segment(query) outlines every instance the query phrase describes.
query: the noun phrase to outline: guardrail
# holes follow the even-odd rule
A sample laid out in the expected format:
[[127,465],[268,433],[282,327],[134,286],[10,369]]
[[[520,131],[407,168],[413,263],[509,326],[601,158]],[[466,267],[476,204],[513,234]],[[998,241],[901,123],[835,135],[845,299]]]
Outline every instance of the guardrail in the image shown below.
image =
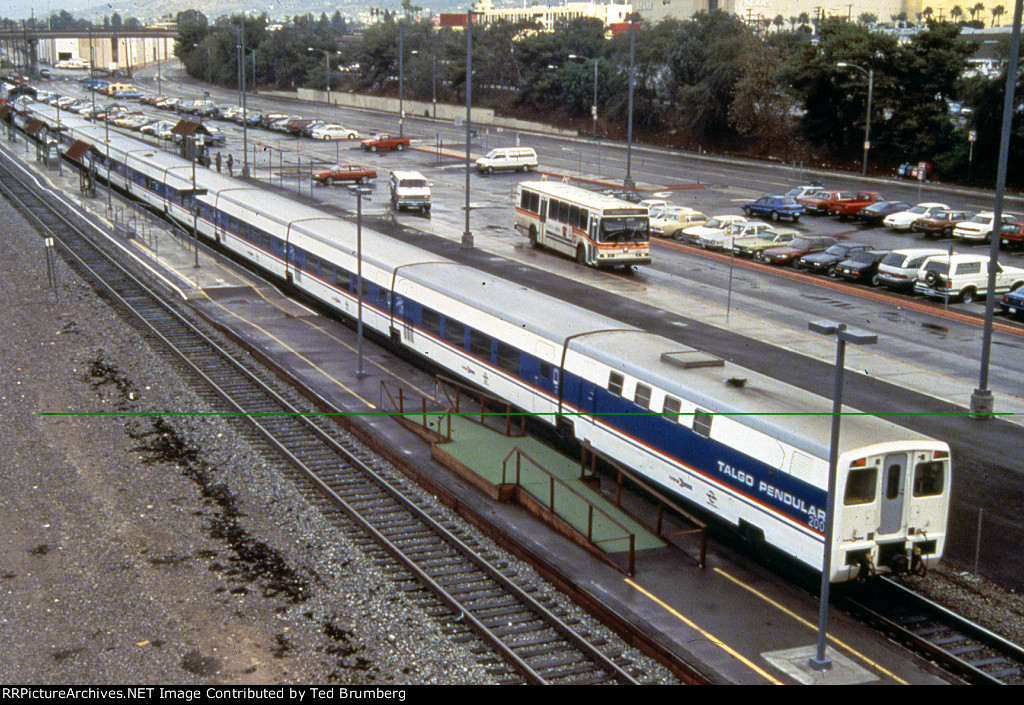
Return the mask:
[[[627,545],[627,564],[624,570],[630,576],[635,576],[635,549],[636,535],[617,520],[552,473],[517,446],[510,451],[502,462],[502,485],[512,484],[535,499],[554,516],[559,518],[562,524],[585,540],[589,545],[602,549],[602,558],[621,569],[603,547],[607,544],[624,541]],[[524,471],[523,464],[524,460],[546,479],[547,489],[546,505],[545,499],[526,487],[523,479]],[[574,507],[567,507],[560,515],[555,503],[560,489],[562,493],[560,505],[573,502],[581,503],[585,506],[586,530],[581,529],[570,522],[564,516],[574,512]],[[601,517],[622,532],[607,539],[596,538],[594,534],[594,516]],[[514,480],[509,477],[509,461],[515,457]],[[527,476],[526,485],[532,480]]]

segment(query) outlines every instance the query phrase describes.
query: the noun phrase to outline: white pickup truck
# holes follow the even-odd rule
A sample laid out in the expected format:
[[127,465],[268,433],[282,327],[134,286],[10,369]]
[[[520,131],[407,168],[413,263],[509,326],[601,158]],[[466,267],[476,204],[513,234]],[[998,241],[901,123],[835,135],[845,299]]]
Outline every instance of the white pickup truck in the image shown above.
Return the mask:
[[[987,295],[990,258],[985,255],[962,254],[932,256],[924,264],[918,272],[914,288],[916,293],[935,298],[945,298],[970,303],[979,298],[983,298]],[[997,264],[995,287],[995,294],[1015,290],[1024,286],[1024,269]]]

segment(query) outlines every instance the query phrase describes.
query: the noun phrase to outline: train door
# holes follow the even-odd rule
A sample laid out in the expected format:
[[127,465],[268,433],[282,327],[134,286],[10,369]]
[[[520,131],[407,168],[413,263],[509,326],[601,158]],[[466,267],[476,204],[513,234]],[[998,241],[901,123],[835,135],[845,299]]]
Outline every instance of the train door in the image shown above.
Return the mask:
[[886,455],[884,461],[882,495],[881,500],[879,534],[892,534],[901,531],[904,510],[905,488],[907,461],[907,454],[903,453]]

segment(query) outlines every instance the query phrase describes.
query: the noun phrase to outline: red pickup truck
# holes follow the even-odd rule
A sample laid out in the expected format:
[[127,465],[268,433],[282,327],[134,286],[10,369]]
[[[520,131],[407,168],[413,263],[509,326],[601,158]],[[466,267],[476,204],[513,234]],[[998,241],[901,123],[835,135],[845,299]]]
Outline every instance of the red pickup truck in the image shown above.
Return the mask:
[[391,150],[403,150],[410,145],[410,138],[397,137],[386,134],[379,134],[367,139],[361,141],[361,145],[364,150],[372,152]]
[[[854,193],[851,197],[842,197],[829,200],[827,206],[828,212],[832,215],[838,215],[841,220],[854,215],[863,208],[886,199],[880,193],[872,191]],[[850,196],[850,194],[842,194],[845,196]]]

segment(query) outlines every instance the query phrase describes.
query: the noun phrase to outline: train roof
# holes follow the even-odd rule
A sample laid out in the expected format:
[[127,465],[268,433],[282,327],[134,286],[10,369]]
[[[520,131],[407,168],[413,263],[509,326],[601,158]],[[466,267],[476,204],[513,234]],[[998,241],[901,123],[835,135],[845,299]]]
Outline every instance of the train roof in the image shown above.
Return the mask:
[[[571,341],[570,347],[627,375],[694,403],[699,407],[718,414],[735,414],[736,420],[815,456],[827,459],[829,455],[832,405],[830,400],[776,379],[713,357],[697,350],[654,334],[638,331],[599,332]],[[840,437],[840,452],[876,443],[882,440],[903,440],[927,437],[873,416],[851,415],[844,417]],[[845,405],[843,411],[854,411]]]
[[[446,261],[434,261],[403,267],[399,273],[402,277],[430,287],[461,302],[522,329],[560,344],[568,337],[599,331],[616,330],[640,331],[636,328],[594,312],[576,306],[516,283],[487,274],[468,266]],[[565,316],[553,315],[560,309],[570,309]]]

